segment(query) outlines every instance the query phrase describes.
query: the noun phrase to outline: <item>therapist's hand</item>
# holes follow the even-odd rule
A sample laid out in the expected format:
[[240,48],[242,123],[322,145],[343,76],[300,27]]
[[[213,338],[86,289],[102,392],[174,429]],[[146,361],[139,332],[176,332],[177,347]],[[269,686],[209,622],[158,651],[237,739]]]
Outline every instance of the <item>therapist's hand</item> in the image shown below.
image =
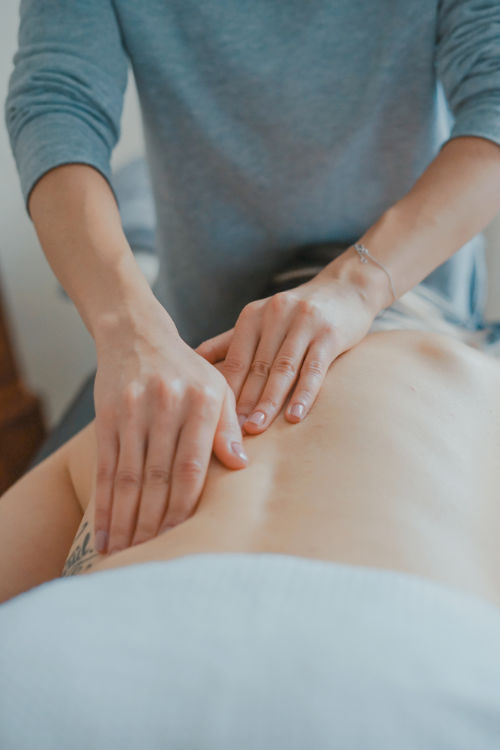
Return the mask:
[[280,411],[289,393],[294,389],[284,415],[289,422],[295,423],[307,416],[319,392],[329,367],[336,358],[362,340],[369,330],[376,313],[356,286],[345,279],[333,278],[326,269],[304,285],[246,304],[233,328],[201,343],[195,350],[210,362],[222,361],[220,368],[236,397],[239,421],[247,433],[256,434],[265,430]]
[[163,307],[157,302],[137,312],[134,320],[114,318],[102,329],[96,342],[98,365],[94,391],[96,414],[97,459],[95,524],[96,530],[96,546],[100,552],[113,552],[152,538],[165,529],[186,520],[194,511],[203,487],[212,451],[228,469],[242,469],[248,464],[241,444],[242,434],[236,417],[234,396],[223,375],[183,341]]

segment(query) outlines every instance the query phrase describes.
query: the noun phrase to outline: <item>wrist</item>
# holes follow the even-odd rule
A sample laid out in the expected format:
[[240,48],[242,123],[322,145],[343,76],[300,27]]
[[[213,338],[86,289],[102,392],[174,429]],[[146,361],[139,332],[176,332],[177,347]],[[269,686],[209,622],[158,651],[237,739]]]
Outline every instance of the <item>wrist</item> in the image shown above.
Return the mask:
[[141,336],[157,327],[158,319],[166,332],[178,336],[177,328],[165,309],[157,299],[139,269],[132,275],[115,274],[110,281],[109,291],[101,292],[101,299],[93,308],[92,312],[89,316],[89,329],[94,339],[97,349],[107,347],[113,343],[122,336]]
[[384,270],[368,258],[368,263],[363,263],[354,247],[350,246],[347,250],[332,261],[320,274],[334,278],[351,286],[374,317],[383,309],[393,304],[394,298],[388,277]]
[[132,255],[125,255],[115,260],[113,267],[101,267],[95,284],[85,284],[85,294],[80,295],[81,299],[76,295],[75,302],[89,331],[96,342],[109,339],[117,327],[121,328],[128,324],[133,325],[135,321],[140,321],[141,311],[150,309],[159,304],[146,280]]
[[97,352],[104,351],[111,347],[115,348],[123,342],[140,339],[147,340],[160,336],[163,340],[171,335],[179,339],[179,334],[175,325],[165,309],[153,295],[150,299],[136,299],[134,304],[124,304],[100,316],[96,325],[94,339]]

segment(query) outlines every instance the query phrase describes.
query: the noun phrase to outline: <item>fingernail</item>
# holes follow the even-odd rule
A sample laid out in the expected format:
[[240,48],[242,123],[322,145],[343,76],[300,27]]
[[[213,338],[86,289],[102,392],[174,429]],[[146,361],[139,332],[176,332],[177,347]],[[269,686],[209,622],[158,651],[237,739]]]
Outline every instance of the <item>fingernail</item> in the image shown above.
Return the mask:
[[258,412],[255,412],[249,417],[247,421],[259,426],[263,424],[266,418],[266,414],[260,411],[256,411]]
[[96,531],[95,540],[95,546],[98,553],[104,553],[106,549],[108,540],[108,536],[106,532],[102,530]]
[[247,417],[244,415],[238,415],[238,422],[240,427],[240,429],[247,420]]
[[305,410],[303,405],[298,403],[295,403],[291,408],[289,413],[293,416],[301,419],[303,417],[304,413]]
[[248,461],[248,458],[246,454],[243,449],[242,444],[238,442],[232,442],[231,445],[232,452],[243,461]]

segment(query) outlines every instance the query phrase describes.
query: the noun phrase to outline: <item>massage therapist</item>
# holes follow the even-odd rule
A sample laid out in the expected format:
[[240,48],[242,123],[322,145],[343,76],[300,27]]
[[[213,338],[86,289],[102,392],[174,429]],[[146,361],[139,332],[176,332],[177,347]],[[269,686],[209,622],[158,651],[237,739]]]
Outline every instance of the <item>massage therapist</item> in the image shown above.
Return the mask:
[[[500,210],[500,5],[497,0],[313,0],[233,0],[21,0],[19,42],[6,105],[6,121],[27,207],[50,265],[76,305],[96,344],[98,366],[94,390],[98,456],[96,495],[96,544],[108,553],[148,539],[192,515],[203,486],[211,452],[230,470],[246,467],[240,422],[249,435],[265,431],[290,395],[285,415],[291,426],[308,415],[332,361],[362,340],[376,315],[446,262],[451,272],[470,250],[466,246]],[[124,236],[110,180],[110,155],[119,137],[121,109],[130,63],[139,93],[157,220],[158,279],[152,291],[141,273]],[[262,299],[266,281],[292,257],[293,247],[331,240],[353,242],[308,283]],[[448,122],[438,115],[438,81],[448,105]],[[221,373],[212,364],[224,359]]]

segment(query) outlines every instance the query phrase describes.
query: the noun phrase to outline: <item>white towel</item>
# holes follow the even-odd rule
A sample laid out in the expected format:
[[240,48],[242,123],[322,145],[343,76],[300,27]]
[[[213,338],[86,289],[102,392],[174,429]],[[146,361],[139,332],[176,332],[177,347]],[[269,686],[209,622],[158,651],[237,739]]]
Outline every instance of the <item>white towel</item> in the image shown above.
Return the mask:
[[168,561],[147,563],[51,582],[0,606],[0,747],[4,750],[128,750],[307,750],[497,750],[500,746],[500,607],[413,575],[273,554],[201,554]]

